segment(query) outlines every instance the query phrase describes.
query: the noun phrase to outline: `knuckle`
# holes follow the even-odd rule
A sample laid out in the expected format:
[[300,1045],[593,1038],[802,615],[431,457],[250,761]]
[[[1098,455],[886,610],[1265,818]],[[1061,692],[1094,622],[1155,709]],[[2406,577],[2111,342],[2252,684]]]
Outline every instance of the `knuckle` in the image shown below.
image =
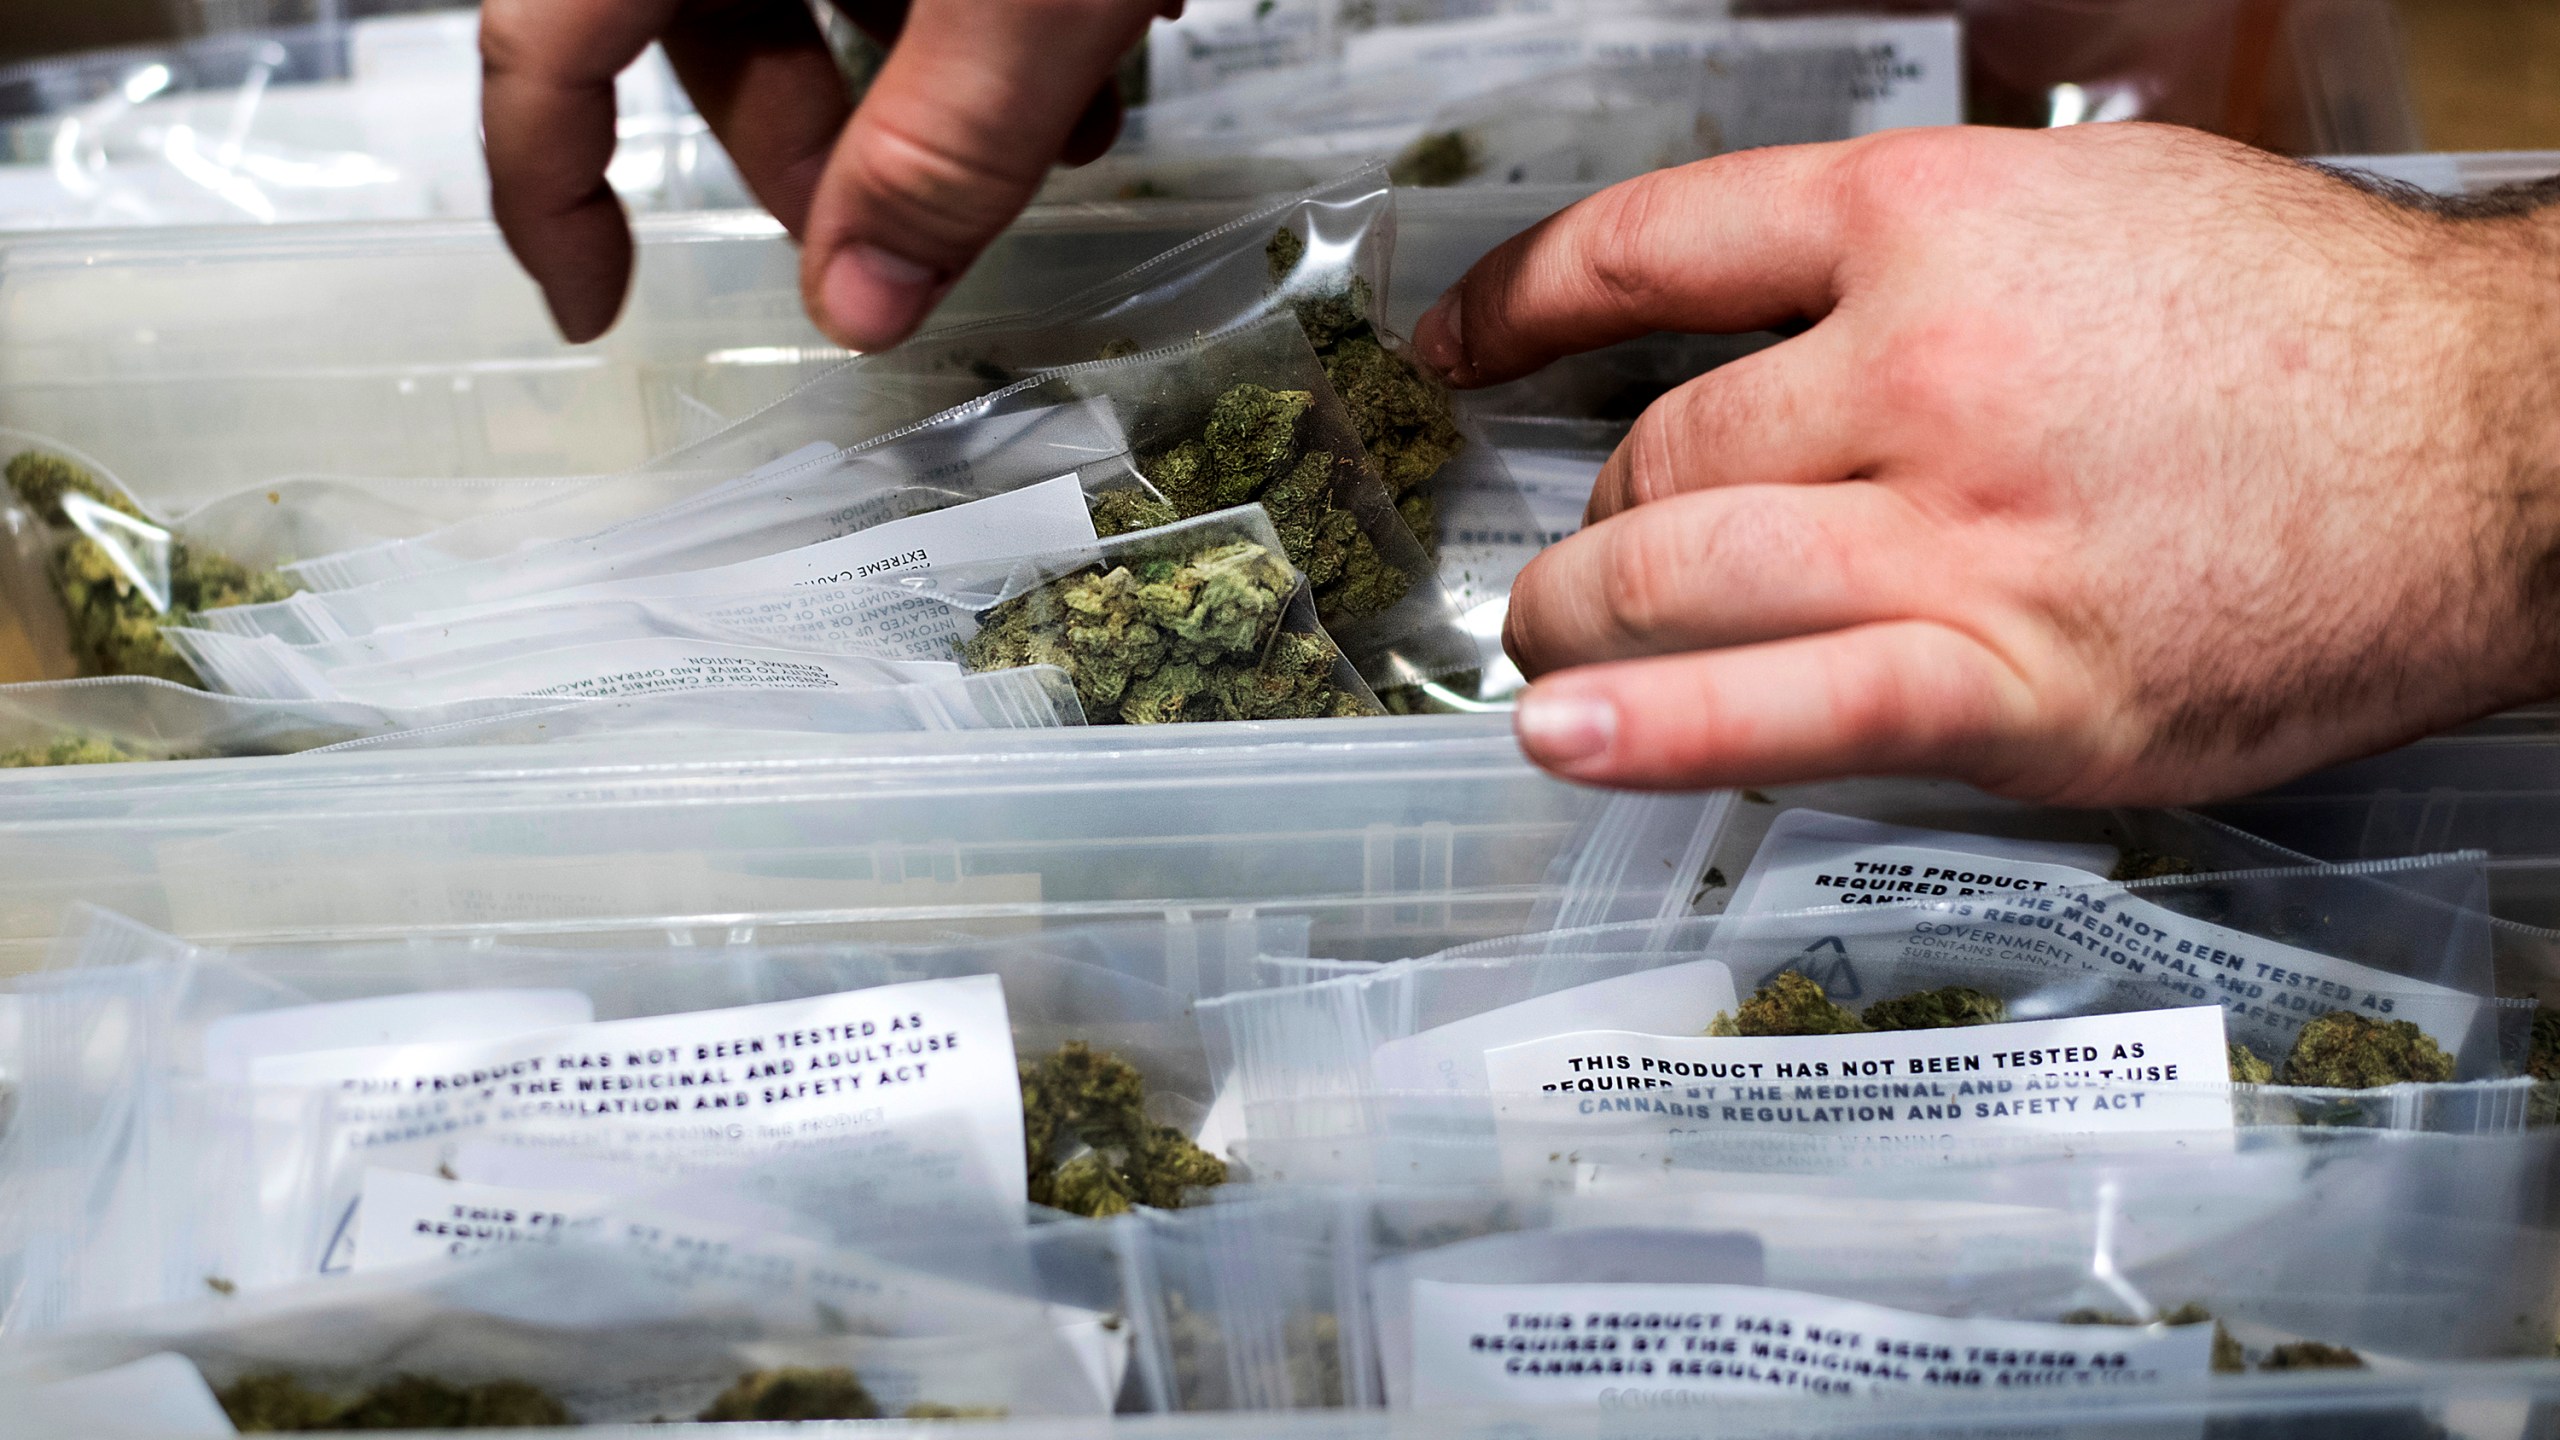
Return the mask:
[[1588,285],[1613,309],[1639,309],[1664,286],[1664,277],[1653,259],[1672,220],[1667,180],[1648,176],[1613,188],[1584,229],[1578,262]]
[[1683,447],[1674,443],[1674,434],[1691,441],[1686,411],[1690,402],[1679,397],[1684,393],[1676,391],[1657,400],[1640,415],[1621,446],[1624,456],[1624,490],[1629,506],[1638,506],[1669,498],[1684,491],[1685,468],[1679,459]]
[[2003,175],[2011,158],[1994,153],[2002,148],[2000,139],[1987,140],[1971,131],[1922,129],[1886,132],[1855,142],[1840,173],[1841,199],[1853,225],[1863,231],[1936,231],[1952,210],[1975,208],[1994,201],[2008,187]]
[[478,48],[484,67],[492,71],[508,72],[523,69],[526,60],[528,16],[522,0],[484,0],[479,29]]
[[851,171],[866,203],[883,212],[882,218],[923,242],[949,250],[971,248],[1008,221],[1027,182],[995,161],[983,147],[931,137],[901,126],[877,123],[858,128]]
[[1621,638],[1642,644],[1658,636],[1678,618],[1680,576],[1687,567],[1685,526],[1637,522],[1605,527],[1606,547],[1601,574],[1601,611],[1606,624]]

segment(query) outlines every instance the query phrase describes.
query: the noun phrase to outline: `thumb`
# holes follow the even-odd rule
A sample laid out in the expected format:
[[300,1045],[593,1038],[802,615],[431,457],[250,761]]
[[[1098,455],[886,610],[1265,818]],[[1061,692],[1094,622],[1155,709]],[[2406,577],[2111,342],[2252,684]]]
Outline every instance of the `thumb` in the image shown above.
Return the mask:
[[914,0],[889,56],[831,156],[812,203],[803,257],[802,295],[815,324],[838,342],[858,351],[885,349],[909,336],[979,253],[1028,204],[1122,57],[1141,38],[1158,0]]

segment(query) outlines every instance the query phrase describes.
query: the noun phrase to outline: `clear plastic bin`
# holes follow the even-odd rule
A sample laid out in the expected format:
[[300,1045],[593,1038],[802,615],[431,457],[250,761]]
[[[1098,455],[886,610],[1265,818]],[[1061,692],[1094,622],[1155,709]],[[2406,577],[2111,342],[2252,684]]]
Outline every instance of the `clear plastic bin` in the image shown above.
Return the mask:
[[[652,915],[651,934],[723,936],[752,920],[762,933],[903,935],[1024,929],[1167,911],[1282,911],[1315,917],[1321,954],[1383,959],[1575,917],[1587,923],[1685,906],[1696,870],[1680,868],[1708,797],[1627,797],[1565,785],[1526,763],[1500,714],[1365,721],[1016,732],[1003,736],[866,738],[857,751],[807,737],[705,736],[452,751],[379,752],[0,773],[0,974],[36,964],[73,904],[89,901],[195,940],[235,944],[502,933],[569,943],[626,934],[614,917]],[[1578,842],[1588,832],[1612,838],[1598,857]]]
[[[273,230],[171,229],[17,238],[0,255],[0,423],[92,453],[147,502],[176,514],[219,495],[306,475],[480,481],[620,472],[762,406],[843,357],[804,319],[796,253],[777,224],[760,214],[732,213],[640,218],[636,288],[621,324],[599,344],[570,348],[557,340],[535,290],[486,224],[466,221],[302,226]],[[1160,202],[1037,208],[1004,235],[938,313],[953,322],[1027,309],[1120,271],[1250,207],[1244,202]],[[1405,325],[1484,251],[1585,192],[1522,186],[1493,192],[1414,192],[1401,196],[1393,322]]]

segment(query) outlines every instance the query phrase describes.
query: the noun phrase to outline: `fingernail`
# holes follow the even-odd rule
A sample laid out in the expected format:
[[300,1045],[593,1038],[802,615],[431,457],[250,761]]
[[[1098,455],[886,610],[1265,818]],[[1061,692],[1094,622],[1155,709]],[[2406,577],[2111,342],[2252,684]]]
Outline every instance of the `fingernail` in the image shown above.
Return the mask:
[[1415,334],[1415,349],[1425,365],[1454,382],[1464,383],[1466,379],[1463,340],[1463,313],[1458,290],[1454,288],[1441,296],[1418,321]]
[[1595,758],[1608,750],[1616,737],[1618,719],[1616,709],[1610,702],[1589,696],[1547,692],[1533,687],[1520,698],[1515,714],[1515,732],[1531,759],[1546,765],[1569,765]]
[[943,276],[932,268],[864,242],[845,245],[827,264],[821,300],[835,337],[855,350],[883,350],[906,338],[920,323],[943,289]]

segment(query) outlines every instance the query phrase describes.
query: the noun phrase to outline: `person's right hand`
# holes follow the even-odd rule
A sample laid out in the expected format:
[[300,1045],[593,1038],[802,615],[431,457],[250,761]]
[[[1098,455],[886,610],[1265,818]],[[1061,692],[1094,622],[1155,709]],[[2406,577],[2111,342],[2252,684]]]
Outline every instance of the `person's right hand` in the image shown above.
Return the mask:
[[622,207],[604,177],[615,146],[614,77],[656,40],[754,194],[802,245],[802,299],[819,330],[853,350],[884,349],[911,334],[977,255],[1027,204],[1056,160],[1079,163],[1099,155],[1115,137],[1121,112],[1111,73],[1157,14],[1178,14],[1181,0],[837,0],[839,9],[892,48],[857,112],[803,0],[483,0],[484,124],[495,217],[510,247],[538,284],[563,335],[578,343],[610,328],[629,286],[633,250]]
[[1735,333],[1805,316],[1809,331],[1678,387],[1649,408],[1601,475],[1586,529],[1538,555],[1514,584],[1506,641],[1532,685],[1517,718],[1529,754],[1573,779],[1632,786],[1751,785],[1882,772],[1953,777],[2021,798],[2074,803],[2179,803],[2238,793],[2560,689],[2560,211],[2447,216],[2384,199],[2306,167],[2194,132],[2140,124],[2041,132],[1908,131],[1843,144],[1749,151],[1628,182],[1569,209],[1487,256],[1416,329],[1417,351],[1460,384],[1499,383],[1562,355],[1661,329]]

